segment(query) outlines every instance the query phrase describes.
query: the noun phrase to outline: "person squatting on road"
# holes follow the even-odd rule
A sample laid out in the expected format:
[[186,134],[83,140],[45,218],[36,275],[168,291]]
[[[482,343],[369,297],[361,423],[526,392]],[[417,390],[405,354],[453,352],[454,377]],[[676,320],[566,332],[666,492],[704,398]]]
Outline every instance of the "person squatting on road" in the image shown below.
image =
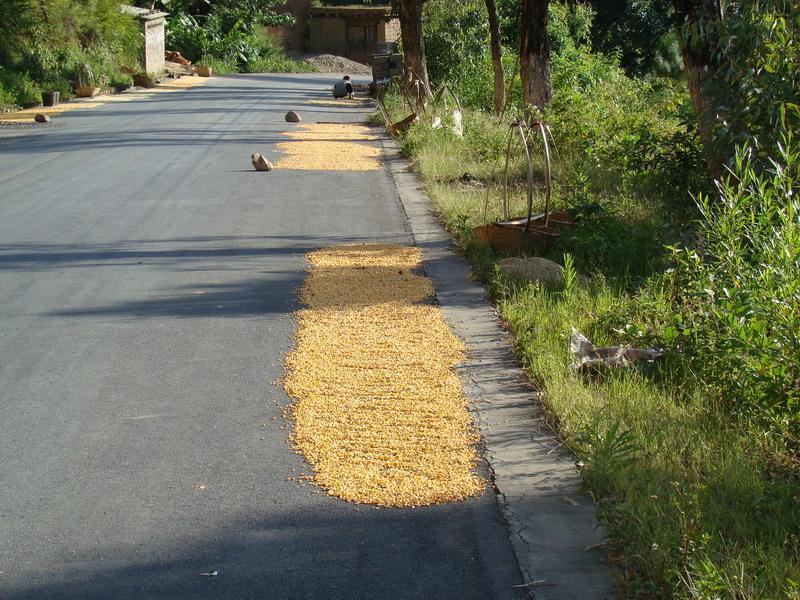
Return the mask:
[[353,86],[349,75],[345,75],[342,79],[334,84],[333,90],[333,94],[334,98],[346,98],[353,99]]

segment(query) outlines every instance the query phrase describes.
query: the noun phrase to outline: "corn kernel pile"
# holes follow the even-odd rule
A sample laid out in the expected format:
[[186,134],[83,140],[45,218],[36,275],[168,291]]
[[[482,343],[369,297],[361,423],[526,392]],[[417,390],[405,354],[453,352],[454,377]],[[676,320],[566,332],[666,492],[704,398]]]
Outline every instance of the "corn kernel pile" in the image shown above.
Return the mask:
[[292,441],[314,469],[312,480],[334,496],[360,503],[407,507],[459,500],[480,494],[485,483],[475,472],[478,437],[469,416],[459,378],[452,368],[463,359],[463,346],[448,329],[438,308],[427,301],[434,293],[428,278],[413,272],[421,267],[421,254],[417,248],[377,244],[336,246],[309,254],[310,272],[301,292],[301,299],[308,307],[298,311],[297,347],[287,358],[286,390],[295,400],[292,410],[294,425]]
[[355,107],[362,108],[371,104],[372,104],[372,99],[367,97],[355,97],[351,99],[342,98],[342,99],[331,98],[325,99],[313,99],[307,100],[307,103],[313,105],[340,108]]
[[301,140],[317,140],[338,141],[342,140],[369,141],[380,139],[380,130],[366,125],[355,123],[305,123],[300,125],[295,129],[283,132],[289,138]]
[[381,168],[380,156],[382,150],[375,145],[362,143],[380,139],[375,129],[359,124],[328,124],[310,123],[301,125],[294,129],[283,133],[297,141],[277,143],[277,148],[284,152],[276,164],[279,168],[305,170],[332,170],[353,171],[376,170]]

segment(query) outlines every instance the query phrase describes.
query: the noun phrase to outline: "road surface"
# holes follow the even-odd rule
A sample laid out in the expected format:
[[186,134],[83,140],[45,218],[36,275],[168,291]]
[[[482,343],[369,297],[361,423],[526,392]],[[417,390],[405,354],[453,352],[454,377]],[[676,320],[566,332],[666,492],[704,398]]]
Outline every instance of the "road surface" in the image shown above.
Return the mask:
[[476,500],[411,510],[377,509],[332,499],[298,477],[308,468],[287,444],[287,423],[280,410],[289,402],[279,384],[283,358],[291,347],[298,288],[304,277],[306,251],[351,240],[410,243],[406,220],[389,172],[252,171],[249,156],[257,151],[275,161],[286,110],[297,109],[309,121],[362,120],[364,113],[304,103],[323,95],[334,75],[252,75],[215,78],[202,87],[65,113],[43,129],[0,129],[0,598],[516,598],[522,595],[519,571],[490,489]]

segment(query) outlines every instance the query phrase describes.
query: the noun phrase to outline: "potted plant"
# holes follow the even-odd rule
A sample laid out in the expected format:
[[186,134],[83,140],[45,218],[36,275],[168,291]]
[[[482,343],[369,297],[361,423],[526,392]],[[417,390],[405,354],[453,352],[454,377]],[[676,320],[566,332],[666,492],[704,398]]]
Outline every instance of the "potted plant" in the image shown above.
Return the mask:
[[98,94],[102,89],[95,85],[96,81],[93,71],[90,65],[85,63],[78,63],[75,68],[75,92],[77,97],[92,97]]
[[196,72],[198,76],[203,77],[211,77],[213,71],[212,67],[202,62],[200,62],[195,65]]

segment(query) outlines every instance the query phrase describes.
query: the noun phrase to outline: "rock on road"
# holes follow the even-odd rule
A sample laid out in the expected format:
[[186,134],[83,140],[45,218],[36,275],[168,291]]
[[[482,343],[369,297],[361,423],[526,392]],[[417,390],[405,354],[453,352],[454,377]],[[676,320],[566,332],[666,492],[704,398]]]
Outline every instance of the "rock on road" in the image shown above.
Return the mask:
[[292,345],[297,286],[304,280],[306,252],[335,243],[367,241],[410,243],[405,216],[388,170],[365,172],[253,171],[249,159],[254,151],[275,162],[286,110],[298,109],[305,121],[363,120],[364,111],[305,104],[308,99],[321,97],[336,75],[253,75],[215,78],[202,87],[65,113],[45,129],[0,129],[0,598],[516,598],[522,596],[519,571],[490,489],[476,500],[410,510],[376,509],[333,499],[299,478],[307,467],[287,445],[287,424],[280,410],[289,402],[279,385],[283,358]]

